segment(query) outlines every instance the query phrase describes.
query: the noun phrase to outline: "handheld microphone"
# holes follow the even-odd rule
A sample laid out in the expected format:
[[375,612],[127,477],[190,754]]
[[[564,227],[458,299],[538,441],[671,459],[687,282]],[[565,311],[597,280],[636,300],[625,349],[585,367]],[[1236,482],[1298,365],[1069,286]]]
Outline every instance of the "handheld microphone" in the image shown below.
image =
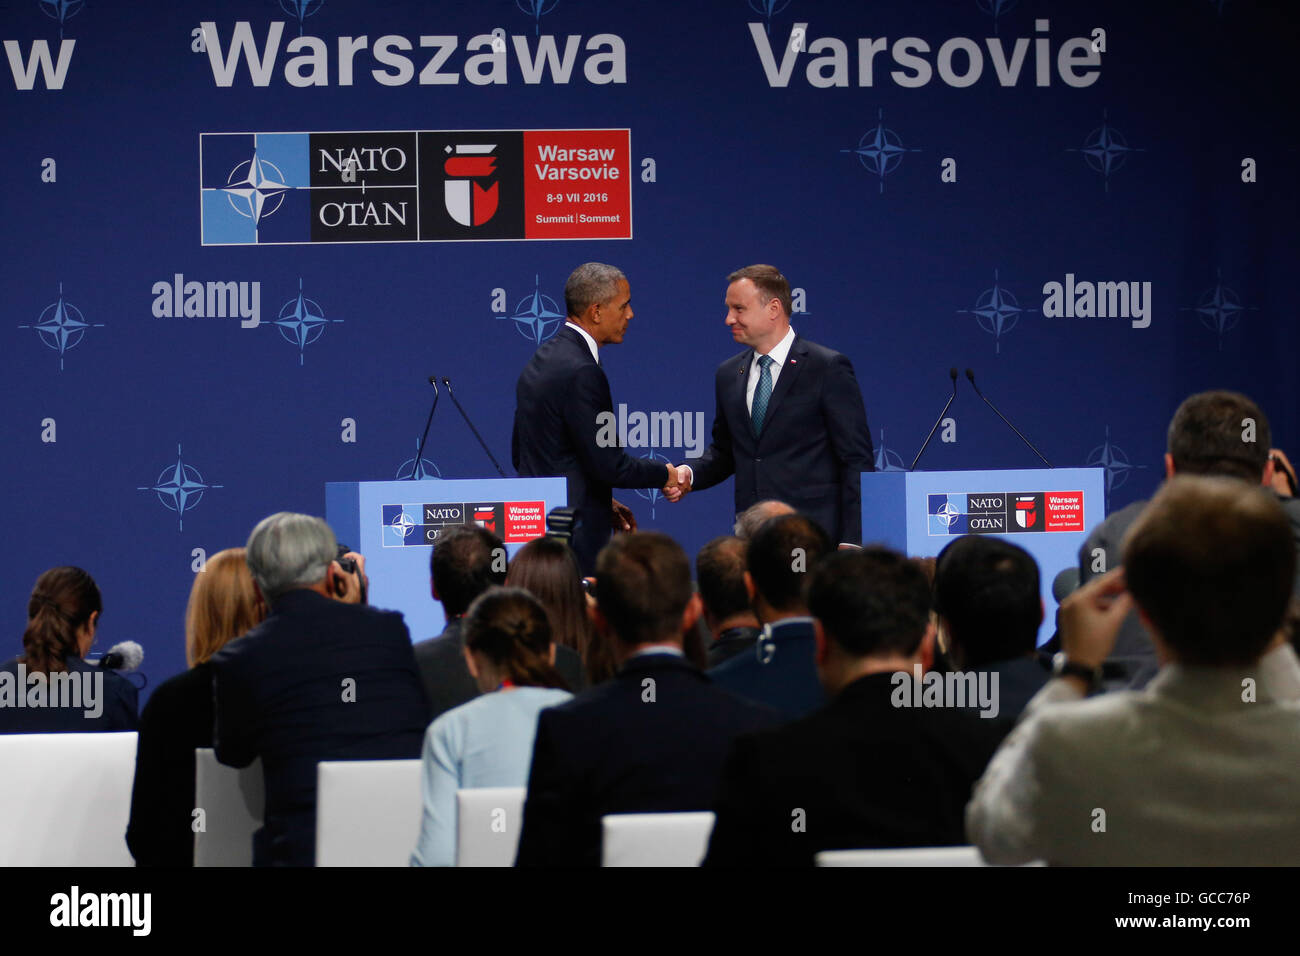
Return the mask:
[[448,376],[442,376],[442,382],[457,409],[492,462],[501,477],[506,478],[505,473],[465,411],[455,396]]
[[126,641],[113,645],[98,661],[99,670],[114,670],[126,672],[134,671],[141,665],[144,655],[141,645],[133,641]]
[[1050,468],[1054,467],[1022,433],[1006,418],[980,390],[975,381],[975,377],[972,369],[967,368],[964,373],[978,395],[1019,438]]
[[938,426],[942,421],[956,395],[958,373],[956,367],[951,367],[949,373],[952,384],[952,393],[945,404],[934,424],[908,470],[914,471],[921,456],[930,442]]
[[412,480],[417,480],[421,472],[421,466],[422,456],[432,420],[440,395],[437,386],[437,375],[430,375],[427,381],[433,386],[435,394],[420,443],[418,447],[413,470],[411,476]]

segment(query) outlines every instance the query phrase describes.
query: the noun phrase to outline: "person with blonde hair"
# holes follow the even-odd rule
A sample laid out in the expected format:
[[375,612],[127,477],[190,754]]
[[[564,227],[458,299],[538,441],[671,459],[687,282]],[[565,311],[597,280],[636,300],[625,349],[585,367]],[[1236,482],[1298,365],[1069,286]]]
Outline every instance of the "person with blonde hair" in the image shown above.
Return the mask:
[[212,556],[194,579],[186,612],[185,642],[188,670],[159,685],[148,700],[141,718],[131,811],[126,840],[138,866],[191,866],[193,862],[192,816],[195,790],[195,748],[213,746],[213,697],[210,658],[229,642],[241,636],[265,618],[266,608],[257,594],[242,547],[223,550]]

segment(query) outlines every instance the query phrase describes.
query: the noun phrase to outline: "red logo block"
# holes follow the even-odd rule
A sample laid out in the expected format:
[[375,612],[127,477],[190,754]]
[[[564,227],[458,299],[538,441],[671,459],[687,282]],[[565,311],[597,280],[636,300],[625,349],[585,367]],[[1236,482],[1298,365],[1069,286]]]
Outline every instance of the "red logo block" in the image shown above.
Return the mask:
[[545,502],[504,502],[505,533],[502,539],[507,543],[520,543],[530,541],[545,534]]
[[1084,508],[1083,503],[1084,495],[1083,491],[1054,492],[1044,492],[1045,530],[1051,532],[1081,532],[1085,530]]

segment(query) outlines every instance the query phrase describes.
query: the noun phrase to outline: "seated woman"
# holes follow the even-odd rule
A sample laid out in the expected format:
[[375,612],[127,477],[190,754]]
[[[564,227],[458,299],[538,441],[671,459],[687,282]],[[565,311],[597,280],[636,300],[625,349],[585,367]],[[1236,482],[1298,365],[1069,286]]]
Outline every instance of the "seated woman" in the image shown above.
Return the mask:
[[[557,538],[541,537],[527,543],[510,561],[505,580],[505,586],[522,588],[534,595],[545,608],[555,642],[559,645],[569,647],[580,656],[588,683],[597,683],[613,675],[616,667],[606,645],[598,640],[588,613],[588,604],[576,558],[567,544]],[[584,687],[571,685],[570,690],[579,691]]]
[[195,805],[195,749],[213,747],[213,695],[210,657],[231,640],[246,633],[265,617],[265,609],[257,594],[241,547],[221,551],[207,560],[204,570],[195,576],[186,612],[186,655],[189,669],[159,685],[149,698],[141,718],[127,844],[138,866],[192,866],[194,853],[193,812]]
[[410,860],[413,866],[454,866],[457,828],[456,790],[492,787],[524,787],[527,783],[539,711],[571,699],[561,676],[554,668],[555,648],[546,612],[536,598],[523,589],[492,587],[473,602],[464,617],[465,657],[482,695],[435,718],[426,733],[423,755],[423,815],[420,837]]
[[102,608],[100,590],[88,572],[76,567],[56,567],[41,574],[29,598],[27,626],[22,638],[24,653],[0,665],[0,733],[131,731],[137,729],[137,688],[122,675],[98,667],[82,659],[94,642]]

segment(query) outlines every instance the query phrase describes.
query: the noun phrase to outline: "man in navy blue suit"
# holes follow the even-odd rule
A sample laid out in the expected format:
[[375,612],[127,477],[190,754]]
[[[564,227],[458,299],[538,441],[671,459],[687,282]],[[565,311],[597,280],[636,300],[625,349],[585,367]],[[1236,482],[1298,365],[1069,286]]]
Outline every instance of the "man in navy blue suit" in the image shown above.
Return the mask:
[[731,273],[726,295],[727,323],[735,341],[748,348],[720,365],[715,378],[716,411],[711,444],[702,457],[677,469],[681,488],[665,490],[671,501],[687,491],[712,487],[735,474],[735,512],[739,513],[762,499],[780,499],[816,521],[838,542],[859,543],[861,535],[860,472],[874,470],[873,452],[864,404],[850,361],[844,355],[798,336],[790,326],[791,296],[788,280],[772,265],[753,265]]
[[608,381],[601,364],[601,347],[622,342],[632,315],[629,282],[619,269],[602,263],[585,263],[573,271],[565,285],[567,321],[550,340],[540,346],[518,377],[511,458],[519,476],[565,476],[568,484],[568,506],[576,509],[578,522],[570,540],[583,574],[591,575],[599,549],[609,540],[612,527],[633,532],[637,525],[631,511],[612,498],[612,488],[676,488],[678,469],[628,455],[608,436],[613,407]]

